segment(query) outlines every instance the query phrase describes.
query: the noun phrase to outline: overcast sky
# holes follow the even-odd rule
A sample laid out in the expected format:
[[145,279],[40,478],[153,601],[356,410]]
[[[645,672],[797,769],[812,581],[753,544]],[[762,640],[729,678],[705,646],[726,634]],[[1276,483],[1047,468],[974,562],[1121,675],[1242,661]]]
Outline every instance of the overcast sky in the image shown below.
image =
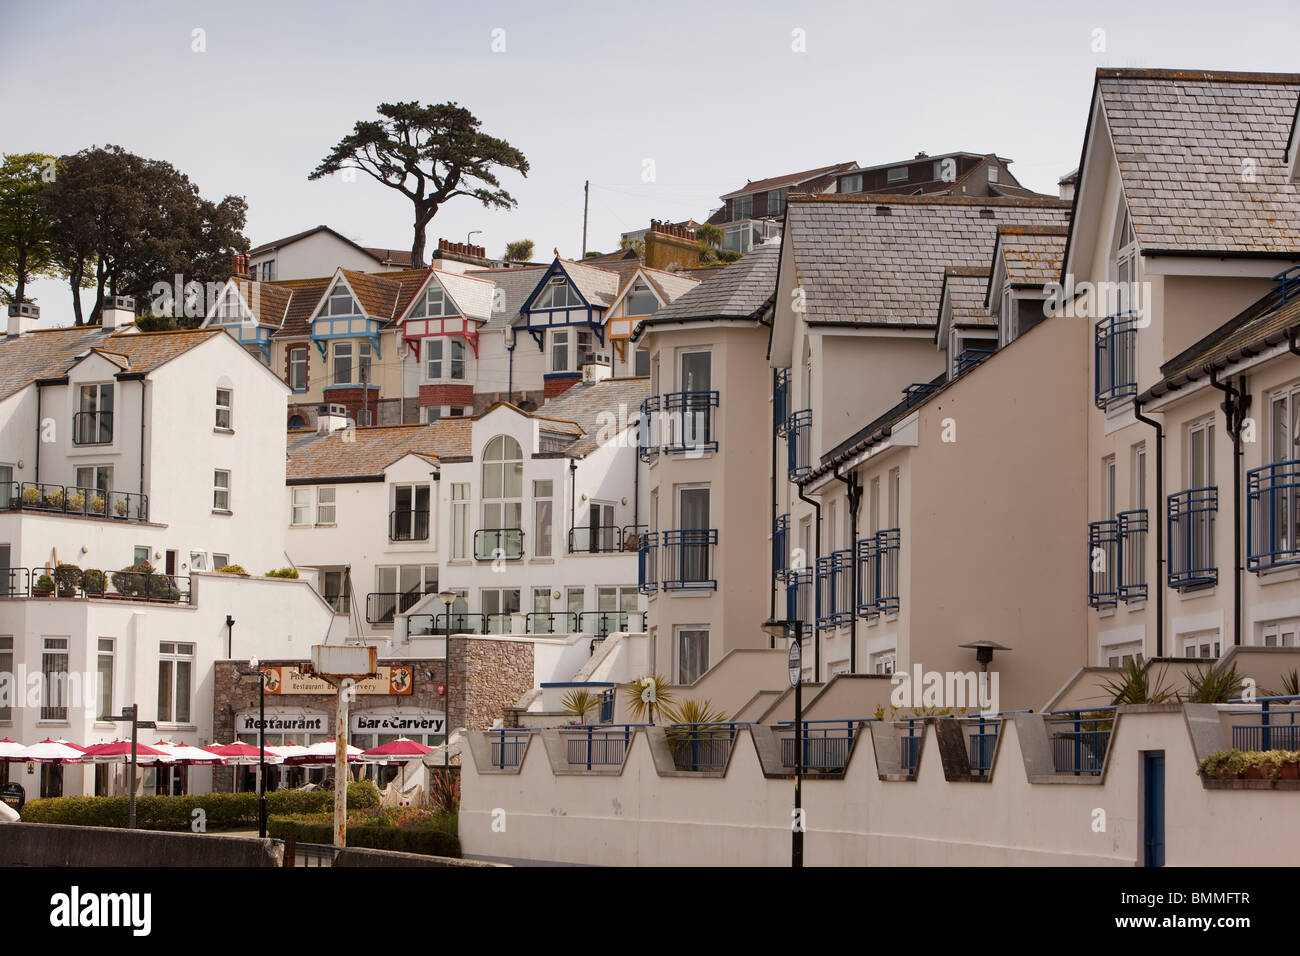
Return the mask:
[[[1048,193],[1078,161],[1094,70],[1102,66],[1288,71],[1300,68],[1300,4],[1293,0],[1185,2],[869,2],[485,2],[86,2],[0,0],[5,41],[0,63],[0,151],[64,153],[108,143],[172,163],[191,177],[207,198],[243,194],[250,204],[246,234],[255,245],[325,222],[361,244],[409,249],[411,212],[405,197],[370,180],[308,182],[307,175],[337,140],[384,101],[459,102],[530,159],[531,174],[503,173],[503,184],[520,202],[514,211],[488,211],[464,197],[443,208],[428,229],[428,241],[464,241],[469,231],[496,256],[511,239],[532,238],[538,258],[581,255],[584,179],[591,180],[589,249],[610,251],[621,232],[646,227],[650,218],[703,219],[725,193],[753,180],[852,159],[866,165],[949,151],[995,152],[1015,160],[1012,170],[1026,186]],[[59,283],[41,282],[33,290],[47,325],[71,322],[69,295]]]

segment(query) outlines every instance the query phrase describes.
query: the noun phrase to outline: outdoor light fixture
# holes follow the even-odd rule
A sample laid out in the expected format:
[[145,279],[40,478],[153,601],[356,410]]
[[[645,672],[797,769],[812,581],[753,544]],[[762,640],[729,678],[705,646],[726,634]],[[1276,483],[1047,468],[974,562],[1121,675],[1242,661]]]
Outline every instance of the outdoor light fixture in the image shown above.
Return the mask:
[[984,670],[987,671],[988,665],[992,660],[994,650],[1008,651],[1012,649],[991,641],[981,640],[960,645],[958,647],[977,650],[977,662],[981,664]]

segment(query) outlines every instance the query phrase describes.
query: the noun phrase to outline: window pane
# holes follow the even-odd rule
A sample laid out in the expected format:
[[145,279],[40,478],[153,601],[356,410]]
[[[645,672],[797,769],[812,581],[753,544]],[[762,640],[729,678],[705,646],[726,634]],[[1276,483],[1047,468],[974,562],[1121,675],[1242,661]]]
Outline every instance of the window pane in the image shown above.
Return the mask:
[[172,721],[173,662],[163,659],[159,664],[158,693],[158,720]]

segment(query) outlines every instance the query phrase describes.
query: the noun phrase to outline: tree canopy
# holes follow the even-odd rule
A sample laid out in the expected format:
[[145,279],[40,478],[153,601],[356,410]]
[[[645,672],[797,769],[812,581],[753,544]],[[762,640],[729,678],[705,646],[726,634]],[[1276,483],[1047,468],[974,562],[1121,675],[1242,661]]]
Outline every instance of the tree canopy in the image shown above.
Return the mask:
[[26,285],[33,278],[58,274],[58,270],[49,233],[49,224],[41,208],[40,194],[55,174],[55,157],[40,153],[6,154],[0,160],[0,303],[27,302]]
[[426,106],[415,101],[379,104],[377,111],[382,119],[357,121],[352,132],[341,139],[308,177],[315,181],[344,169],[357,169],[409,199],[414,213],[411,254],[413,263],[424,262],[425,229],[444,203],[460,195],[477,199],[485,208],[513,208],[517,201],[502,187],[494,171],[497,167],[515,170],[526,177],[530,166],[523,153],[505,141],[482,132],[480,119],[454,102]]
[[534,251],[534,242],[528,238],[506,243],[504,260],[510,262],[526,262],[531,261]]

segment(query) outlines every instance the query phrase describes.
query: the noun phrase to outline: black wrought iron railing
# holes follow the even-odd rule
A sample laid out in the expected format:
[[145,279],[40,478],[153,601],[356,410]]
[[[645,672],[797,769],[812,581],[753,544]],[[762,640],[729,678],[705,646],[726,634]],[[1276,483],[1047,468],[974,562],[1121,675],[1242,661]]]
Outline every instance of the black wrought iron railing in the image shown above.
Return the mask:
[[418,591],[408,591],[404,592],[372,592],[366,595],[366,621],[371,624],[392,624],[397,613],[404,613],[416,604],[425,595]]
[[409,541],[426,541],[429,536],[429,511],[395,510],[389,513],[389,539],[394,542]]
[[0,508],[121,520],[148,521],[148,496],[104,489],[33,482],[12,482],[0,485]]
[[44,598],[77,599],[100,598],[170,604],[191,604],[191,579],[187,576],[169,575],[137,566],[130,569],[116,570],[84,569],[69,565],[60,565],[54,568],[11,568],[0,570],[0,596],[16,598]]
[[522,560],[524,545],[524,531],[518,528],[506,528],[502,529],[479,529],[474,532],[474,550],[476,560],[483,561],[503,560],[508,561]]
[[76,412],[73,417],[73,444],[80,445],[110,444],[113,440],[113,413],[108,410],[98,412]]

